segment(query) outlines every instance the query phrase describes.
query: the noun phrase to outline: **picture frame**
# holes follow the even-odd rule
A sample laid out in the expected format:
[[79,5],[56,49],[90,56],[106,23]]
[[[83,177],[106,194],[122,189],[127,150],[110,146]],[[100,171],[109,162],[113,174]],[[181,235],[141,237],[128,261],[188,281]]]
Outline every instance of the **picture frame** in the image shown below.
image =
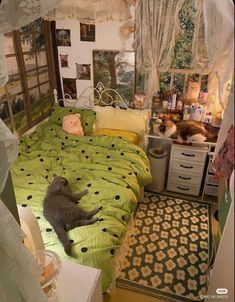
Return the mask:
[[68,55],[63,55],[61,54],[59,55],[60,57],[61,68],[64,68],[69,67],[68,64]]
[[80,64],[76,63],[77,79],[82,80],[91,80],[91,64]]
[[70,78],[62,78],[63,84],[63,89],[64,95],[67,94],[73,99],[77,99],[77,92],[76,83],[76,79]]
[[91,42],[95,42],[95,35],[96,31],[95,28],[95,24],[89,24],[81,22],[80,23],[80,40],[82,41]]
[[104,88],[110,88],[116,90],[127,103],[131,104],[134,98],[135,90],[135,51],[106,50],[93,50],[93,68],[94,86],[95,88],[100,81],[104,86]]
[[71,38],[70,29],[56,29],[56,45],[59,46],[71,46]]

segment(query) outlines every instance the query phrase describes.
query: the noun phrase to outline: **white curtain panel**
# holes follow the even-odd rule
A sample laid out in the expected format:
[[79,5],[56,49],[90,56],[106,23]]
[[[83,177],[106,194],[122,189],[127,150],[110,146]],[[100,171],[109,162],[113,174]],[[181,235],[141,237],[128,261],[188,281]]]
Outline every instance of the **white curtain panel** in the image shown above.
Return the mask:
[[130,5],[133,4],[131,0],[108,0],[110,1],[104,0],[63,0],[60,5],[50,12],[45,17],[45,19],[50,20],[58,20],[62,19],[69,18],[77,19],[86,23],[92,23],[113,20],[119,21],[123,21],[127,20],[131,18],[131,14],[129,8]]
[[25,236],[15,219],[4,204],[0,198],[0,301],[3,302],[44,302],[48,301],[40,286],[39,279],[41,273],[35,259],[23,243]]
[[230,126],[234,124],[234,5],[232,0],[221,1],[219,0],[205,0],[203,5],[205,28],[206,44],[208,52],[209,64],[210,71],[209,76],[209,84],[208,91],[210,95],[215,95],[224,110],[223,119],[219,134],[215,152],[215,156],[216,156],[227,136]]
[[148,97],[153,96],[153,93],[159,90],[160,86],[158,75],[158,68],[162,71],[167,71],[170,67],[172,60],[176,37],[180,29],[179,16],[179,12],[185,0],[170,0],[166,1],[158,0],[136,0],[135,19],[135,25],[136,23],[134,43],[133,45],[136,52],[136,62],[138,70],[146,75],[145,91]]
[[2,0],[0,7],[0,86],[5,85],[8,79],[6,67],[4,51],[3,46],[3,41],[2,34],[14,30],[18,29],[23,26],[32,22],[40,17],[44,16],[57,5],[62,1],[60,0]]

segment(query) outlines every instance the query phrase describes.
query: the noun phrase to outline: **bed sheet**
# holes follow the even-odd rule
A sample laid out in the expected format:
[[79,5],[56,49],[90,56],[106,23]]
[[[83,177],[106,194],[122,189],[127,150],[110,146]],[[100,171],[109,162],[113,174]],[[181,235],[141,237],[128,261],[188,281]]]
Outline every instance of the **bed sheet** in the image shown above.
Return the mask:
[[[79,137],[65,133],[60,126],[52,122],[48,121],[40,125],[32,135],[20,138],[19,155],[11,170],[17,203],[31,208],[38,220],[46,249],[54,251],[63,259],[98,268],[102,270],[102,281],[103,293],[107,290],[112,280],[112,263],[127,228],[128,223],[137,204],[140,188],[151,182],[151,177],[148,158],[141,148],[121,138],[101,136],[89,136]],[[67,256],[51,225],[47,222],[43,215],[43,202],[48,185],[53,178],[53,173],[66,177],[69,181],[73,192],[77,192],[87,189],[89,193],[81,199],[79,206],[88,211],[94,208],[102,206],[102,210],[95,216],[100,219],[95,224],[79,227],[69,231],[68,235],[72,243],[72,257]]]

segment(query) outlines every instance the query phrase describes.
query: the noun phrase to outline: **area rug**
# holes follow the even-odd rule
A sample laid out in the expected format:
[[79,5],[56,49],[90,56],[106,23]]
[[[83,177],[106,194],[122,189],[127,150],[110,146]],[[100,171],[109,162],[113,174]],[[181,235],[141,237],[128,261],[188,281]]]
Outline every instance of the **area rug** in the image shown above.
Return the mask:
[[154,194],[146,191],[144,201],[140,204],[136,214],[134,226],[129,239],[129,248],[123,262],[122,268],[117,279],[117,286],[126,288],[154,296],[163,298],[174,301],[202,301],[207,289],[207,273],[211,254],[211,234],[210,205],[202,203],[188,201]]

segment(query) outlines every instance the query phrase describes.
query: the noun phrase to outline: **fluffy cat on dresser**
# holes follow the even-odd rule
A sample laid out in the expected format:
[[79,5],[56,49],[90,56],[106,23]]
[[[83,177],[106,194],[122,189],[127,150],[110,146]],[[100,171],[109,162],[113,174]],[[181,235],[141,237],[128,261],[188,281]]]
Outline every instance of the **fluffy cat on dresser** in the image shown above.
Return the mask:
[[207,140],[208,139],[213,139],[214,135],[210,134],[205,128],[202,123],[194,121],[184,121],[178,122],[176,125],[174,122],[170,121],[163,121],[161,125],[159,127],[159,136],[165,138],[171,138],[176,140],[180,142],[185,142],[189,143],[196,142],[203,142]]
[[53,227],[58,237],[62,243],[64,247],[65,252],[69,255],[71,255],[71,243],[67,236],[67,231],[71,230],[76,227],[81,226],[92,224],[99,220],[96,218],[91,218],[101,209],[99,208],[95,209],[89,212],[86,212],[77,206],[78,201],[89,192],[86,190],[76,194],[72,194],[67,179],[63,177],[54,175],[54,178],[52,182],[48,187],[47,193],[44,202],[43,209],[45,217]]

